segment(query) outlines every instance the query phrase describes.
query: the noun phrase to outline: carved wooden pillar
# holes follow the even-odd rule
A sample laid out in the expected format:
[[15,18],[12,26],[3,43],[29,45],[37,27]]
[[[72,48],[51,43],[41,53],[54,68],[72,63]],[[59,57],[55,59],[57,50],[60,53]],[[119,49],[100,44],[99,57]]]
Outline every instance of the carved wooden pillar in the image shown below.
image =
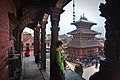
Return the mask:
[[37,53],[39,53],[40,49],[40,26],[37,26],[36,31],[37,29],[37,36],[36,34],[37,38]]
[[17,26],[14,30],[14,36],[16,40],[15,41],[15,45],[14,43],[15,49],[15,53],[16,59],[14,65],[17,70],[17,72],[19,72],[20,74],[21,70],[22,66],[21,68],[22,64],[21,57],[21,33],[18,26],[18,29]]
[[18,60],[18,64],[20,70],[22,67],[21,54],[21,33],[19,29],[18,32],[18,55],[19,53]]
[[100,6],[101,16],[106,18],[105,26],[106,32],[106,38],[104,50],[105,50],[105,54],[106,58],[105,61],[101,61],[100,64],[100,71],[92,76],[91,76],[90,80],[120,80],[120,18],[119,13],[120,15],[119,11],[120,13],[120,1],[118,0],[106,0],[106,4],[101,4]]
[[22,67],[21,54],[21,33],[19,29],[18,34],[18,51],[19,57],[18,58],[19,62],[18,63],[19,65],[19,69],[23,68]]
[[37,52],[36,51],[37,48],[36,47],[37,42],[36,41],[36,36],[37,38],[36,33],[36,28],[34,28],[34,57]]
[[42,24],[41,29],[41,69],[46,69],[46,40],[45,42],[46,38],[46,27],[47,21],[42,21],[41,26]]
[[34,55],[38,53],[39,53],[40,47],[40,27],[36,27],[34,30]]
[[[51,78],[53,77],[53,73],[54,67],[51,66],[53,66],[52,63],[53,59],[55,56],[54,51],[55,47],[55,43],[58,41],[59,27],[58,28],[60,19],[60,15],[62,11],[63,10],[56,8],[52,8],[51,21],[51,26],[52,24],[51,31],[51,42],[50,55],[50,80],[54,80]],[[58,73],[58,75],[59,75],[59,74]]]

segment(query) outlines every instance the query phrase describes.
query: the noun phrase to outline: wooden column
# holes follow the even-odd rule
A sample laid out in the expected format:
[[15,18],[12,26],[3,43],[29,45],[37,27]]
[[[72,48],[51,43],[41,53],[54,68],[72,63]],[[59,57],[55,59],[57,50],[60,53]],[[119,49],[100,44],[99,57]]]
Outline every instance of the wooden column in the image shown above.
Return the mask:
[[18,61],[19,67],[20,71],[22,68],[22,63],[21,56],[22,58],[21,53],[21,35],[22,31],[21,33],[19,29],[18,34],[18,50],[19,58],[18,56],[19,62]]
[[[21,37],[19,28],[15,28],[14,31],[14,35],[16,40],[15,41],[15,46],[14,44],[15,48],[15,54],[19,54],[18,60],[18,64],[15,64],[19,66],[16,67],[21,68],[21,63],[19,62],[21,62],[21,58],[20,53],[21,55],[20,50],[20,43],[21,39],[20,41]],[[19,64],[19,63],[20,63],[20,64]]]
[[37,53],[39,53],[40,49],[40,26],[37,26],[36,30],[37,28],[37,34],[36,32],[37,36],[36,34],[37,38]]
[[36,55],[36,51],[37,47],[36,49],[36,42],[37,44],[36,40],[36,36],[37,38],[36,33],[36,28],[34,28],[34,57]]
[[52,67],[53,65],[52,66],[53,59],[55,56],[54,51],[55,47],[55,43],[58,41],[59,27],[58,28],[60,19],[60,15],[62,11],[63,10],[56,8],[52,8],[51,21],[51,26],[52,24],[51,31],[51,42],[50,55],[50,80],[54,80],[51,78],[53,77],[54,67]]
[[[14,63],[12,67],[14,67],[15,70],[14,71],[13,73],[14,73],[14,76],[18,76],[21,73],[21,69],[22,69],[22,61],[21,61],[21,33],[19,27],[17,27],[14,30],[15,43],[14,46],[15,46],[15,54],[13,54],[14,55],[14,59],[12,61]],[[15,73],[14,72],[15,72]],[[19,74],[18,74],[19,73]],[[20,78],[20,77],[19,77]]]
[[101,4],[100,6],[101,16],[106,18],[105,26],[106,32],[106,39],[104,49],[106,58],[105,61],[101,61],[100,64],[100,71],[92,76],[91,76],[90,80],[120,80],[120,15],[119,17],[120,11],[120,1],[118,0],[106,0],[106,3],[105,4]]
[[46,67],[46,25],[47,21],[42,21],[42,22],[41,26],[42,24],[41,29],[41,69],[44,69],[45,71]]
[[37,47],[36,45],[37,43],[36,36],[37,38],[36,33],[36,28],[34,28],[34,56],[35,56],[37,52],[36,53],[37,49],[36,51]]
[[34,55],[38,53],[39,53],[40,49],[40,27],[36,27],[34,30]]

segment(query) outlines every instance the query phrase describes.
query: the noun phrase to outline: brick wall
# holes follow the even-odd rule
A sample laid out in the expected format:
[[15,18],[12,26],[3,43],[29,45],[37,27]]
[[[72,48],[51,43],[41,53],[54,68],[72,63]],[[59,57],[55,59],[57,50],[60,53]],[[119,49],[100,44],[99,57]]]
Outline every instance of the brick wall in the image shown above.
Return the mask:
[[96,52],[98,52],[98,48],[100,47],[96,47],[92,48],[87,48],[83,49],[75,48],[68,48],[68,53],[72,55],[74,55],[78,57],[82,58],[82,56],[88,55],[88,51],[93,50],[93,51],[96,55]]
[[9,23],[8,12],[11,13],[15,13],[16,11],[15,12],[15,7],[12,0],[0,0],[0,79],[5,80],[9,80],[8,64],[8,48],[12,45],[10,40],[9,39]]

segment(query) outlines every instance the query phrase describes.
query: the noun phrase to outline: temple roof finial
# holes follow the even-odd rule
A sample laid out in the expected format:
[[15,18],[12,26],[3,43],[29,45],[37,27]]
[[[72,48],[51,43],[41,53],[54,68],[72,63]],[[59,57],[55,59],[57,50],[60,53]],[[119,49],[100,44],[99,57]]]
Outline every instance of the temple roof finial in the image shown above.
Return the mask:
[[89,20],[84,16],[84,12],[82,16],[81,14],[80,21],[81,19],[84,20]]
[[83,14],[83,19],[84,17],[84,12]]

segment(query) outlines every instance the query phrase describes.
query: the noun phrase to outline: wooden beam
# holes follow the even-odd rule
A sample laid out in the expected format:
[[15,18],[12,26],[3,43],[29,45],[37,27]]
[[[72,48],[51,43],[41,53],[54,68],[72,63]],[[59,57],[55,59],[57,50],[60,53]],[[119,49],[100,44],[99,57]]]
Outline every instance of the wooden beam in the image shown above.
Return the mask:
[[36,8],[49,7],[53,7],[57,4],[55,3],[59,0],[49,0],[51,1],[47,0],[23,0],[23,7],[32,7]]
[[24,29],[26,25],[27,26],[28,25],[31,20],[32,22],[32,20],[35,16],[35,14],[37,10],[35,9],[29,9],[26,14],[21,17],[18,21],[19,23],[18,24],[20,28],[20,30]]
[[56,4],[56,8],[62,9],[64,6],[68,4],[71,0],[58,0]]

